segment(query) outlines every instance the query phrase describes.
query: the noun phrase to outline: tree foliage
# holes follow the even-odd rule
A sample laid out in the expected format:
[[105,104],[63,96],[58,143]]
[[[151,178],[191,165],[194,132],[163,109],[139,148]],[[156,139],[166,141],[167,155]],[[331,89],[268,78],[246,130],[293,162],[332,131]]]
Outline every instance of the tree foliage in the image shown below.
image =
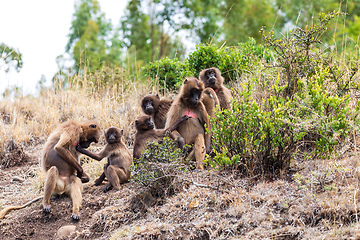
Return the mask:
[[18,51],[20,50],[15,50],[14,48],[10,47],[4,43],[1,43],[0,46],[0,54],[1,52],[0,59],[0,70],[5,70],[3,71],[8,72],[12,67],[17,71],[19,72],[22,67],[23,62],[22,59],[22,54]]
[[236,45],[240,42],[245,42],[250,37],[254,38],[257,42],[261,40],[261,36],[259,32],[262,26],[266,26],[279,29],[280,22],[278,22],[277,17],[277,11],[273,6],[272,1],[268,0],[249,1],[245,0],[226,0],[223,9],[224,21],[223,25],[223,29],[225,36],[225,40],[228,45]]
[[[261,30],[263,26],[273,32],[273,37],[278,38],[289,33],[293,29],[311,29],[315,22],[313,17],[314,13],[336,9],[341,9],[350,15],[342,15],[328,25],[329,31],[323,31],[319,34],[327,34],[326,42],[330,48],[345,52],[345,56],[359,55],[357,44],[358,40],[360,8],[352,2],[344,4],[334,0],[323,0],[315,2],[308,0],[295,4],[288,0],[279,0],[275,1],[267,0],[206,0],[202,1],[168,0],[132,0],[128,1],[125,13],[121,19],[118,27],[114,28],[101,10],[97,0],[79,0],[76,5],[66,50],[75,65],[70,67],[61,62],[67,61],[67,55],[61,55],[57,59],[60,70],[56,78],[64,80],[73,74],[69,69],[74,69],[76,74],[81,68],[92,71],[101,70],[104,66],[117,67],[121,65],[131,73],[138,72],[139,67],[167,58],[181,61],[186,58],[185,54],[188,43],[198,44],[195,52],[189,54],[187,60],[188,70],[195,75],[203,68],[210,65],[219,67],[225,75],[226,81],[237,79],[253,55],[245,51],[250,48],[249,36],[256,43],[262,43]],[[155,65],[169,65],[168,61],[155,63]],[[174,81],[170,81],[166,88],[175,86]],[[230,51],[233,46],[237,51]],[[126,55],[126,60],[120,59]],[[257,55],[263,55],[260,51]]]
[[171,38],[172,33],[176,33],[179,29],[170,16],[174,8],[169,5],[166,1],[149,1],[131,0],[128,4],[125,15],[121,19],[121,32],[129,54],[137,61],[142,61],[146,63],[152,61],[160,59],[167,56],[172,58],[176,57],[180,58],[184,56],[185,53],[182,42],[179,37],[175,35]]
[[114,31],[112,25],[109,20],[105,18],[105,14],[101,12],[99,4],[97,0],[82,0],[77,4],[75,4],[75,11],[69,35],[69,40],[66,46],[66,52],[70,53],[75,61],[75,70],[77,71],[81,68],[86,68],[91,71],[99,69],[103,66],[117,66],[121,64],[120,58],[122,43],[119,38],[118,32]]

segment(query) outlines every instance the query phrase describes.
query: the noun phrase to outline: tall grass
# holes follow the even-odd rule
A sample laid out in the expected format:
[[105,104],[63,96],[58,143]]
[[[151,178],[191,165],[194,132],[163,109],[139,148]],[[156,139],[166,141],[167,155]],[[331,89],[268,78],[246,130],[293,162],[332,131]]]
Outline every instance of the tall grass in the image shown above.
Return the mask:
[[70,119],[97,119],[100,123],[102,130],[111,126],[115,126],[124,130],[124,136],[127,143],[131,145],[132,134],[134,133],[133,124],[133,120],[139,115],[141,110],[139,102],[142,96],[150,91],[149,87],[139,82],[136,78],[132,81],[126,80],[128,84],[125,86],[108,86],[104,85],[100,91],[96,81],[91,81],[93,76],[81,75],[77,75],[70,81],[66,89],[59,88],[59,83],[55,83],[55,89],[50,89],[42,91],[38,97],[20,97],[15,99],[7,98],[3,99],[0,103],[0,157],[4,156],[4,147],[6,142],[11,139],[26,146],[33,146],[39,142],[43,142],[55,127],[60,123]]

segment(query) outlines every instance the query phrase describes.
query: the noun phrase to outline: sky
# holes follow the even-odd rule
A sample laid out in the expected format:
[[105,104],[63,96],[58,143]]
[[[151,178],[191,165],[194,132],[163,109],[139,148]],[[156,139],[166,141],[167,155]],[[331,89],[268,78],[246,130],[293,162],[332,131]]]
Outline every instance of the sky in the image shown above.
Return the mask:
[[[43,73],[46,79],[46,86],[50,86],[52,77],[58,70],[56,62],[56,57],[64,53],[68,39],[67,35],[69,34],[74,10],[74,5],[76,1],[72,0],[53,1],[45,0],[0,0],[0,43],[4,42],[7,45],[20,51],[22,55],[23,65],[19,73],[12,68],[7,74],[0,68],[0,95],[7,88],[15,85],[22,88],[24,95],[36,95],[36,86]],[[107,19],[111,19],[113,26],[118,26],[120,19],[126,8],[128,0],[98,0],[102,11]]]

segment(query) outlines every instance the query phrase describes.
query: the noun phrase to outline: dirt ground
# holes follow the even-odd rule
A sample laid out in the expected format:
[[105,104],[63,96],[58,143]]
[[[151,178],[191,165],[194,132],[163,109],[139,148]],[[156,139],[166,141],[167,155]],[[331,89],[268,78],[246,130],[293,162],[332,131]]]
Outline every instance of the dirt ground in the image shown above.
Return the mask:
[[[84,185],[81,219],[77,222],[71,220],[71,199],[66,196],[53,196],[51,214],[43,214],[41,200],[23,209],[9,212],[0,222],[0,239],[56,239],[58,230],[63,226],[74,225],[77,230],[63,239],[360,239],[358,212],[359,207],[358,181],[356,173],[356,158],[350,155],[340,159],[298,162],[292,170],[273,180],[262,180],[258,177],[248,178],[240,178],[236,173],[211,170],[184,173],[176,178],[176,183],[169,184],[167,189],[148,189],[134,182],[125,183],[120,191],[103,193],[102,186],[92,186],[94,179]],[[13,146],[2,161],[0,173],[0,208],[10,205],[20,205],[42,194],[42,188],[37,189],[37,174],[40,170],[39,155],[42,143],[34,147]]]

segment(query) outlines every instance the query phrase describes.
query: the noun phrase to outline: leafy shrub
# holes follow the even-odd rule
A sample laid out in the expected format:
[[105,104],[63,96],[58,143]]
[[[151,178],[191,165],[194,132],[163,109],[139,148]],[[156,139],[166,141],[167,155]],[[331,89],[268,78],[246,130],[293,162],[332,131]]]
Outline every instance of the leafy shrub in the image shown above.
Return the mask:
[[251,37],[248,42],[244,43],[239,43],[239,46],[235,47],[227,47],[219,48],[214,45],[206,45],[204,44],[196,46],[196,51],[190,53],[186,61],[187,66],[194,77],[198,77],[199,72],[204,69],[212,67],[217,67],[221,72],[226,82],[234,81],[239,78],[240,74],[245,70],[251,67],[251,66],[259,64],[264,57],[266,61],[270,61],[271,57],[270,52],[261,45],[255,43],[257,42]]
[[[341,14],[341,13],[335,11],[327,14],[321,13],[319,14],[318,23],[308,27],[306,29],[296,28],[288,33],[287,36],[281,39],[275,39],[273,30],[267,34],[265,33],[264,29],[261,29],[261,34],[266,46],[272,48],[278,54],[277,62],[270,65],[270,67],[278,67],[283,70],[282,72],[282,76],[285,80],[283,84],[285,87],[284,95],[291,98],[299,89],[298,83],[299,79],[304,78],[310,80],[311,78],[320,67],[333,65],[332,59],[329,53],[320,50],[321,44],[320,36],[323,36],[327,30],[327,26],[330,20]],[[341,76],[343,76],[343,72],[339,72],[336,64],[335,63],[331,76],[329,73],[328,77],[336,81],[336,82],[341,81]]]
[[350,98],[346,96],[341,97],[332,95],[320,81],[321,74],[313,76],[314,83],[310,85],[300,94],[296,94],[293,99],[289,100],[281,96],[271,96],[261,104],[257,103],[252,97],[254,90],[248,85],[238,90],[232,102],[232,107],[216,114],[216,118],[211,121],[213,139],[212,144],[215,154],[214,159],[207,159],[212,166],[216,163],[223,167],[236,167],[244,174],[250,175],[276,173],[288,167],[291,159],[297,150],[301,149],[310,153],[309,157],[320,156],[326,157],[335,150],[351,132],[353,128],[352,124],[355,120],[356,112],[349,107]]
[[184,79],[188,74],[185,65],[177,59],[170,59],[166,57],[157,61],[150,63],[141,69],[144,75],[150,77],[150,83],[153,85],[159,84],[159,87],[162,91],[166,89],[169,90],[173,90],[179,87]]
[[[326,157],[342,144],[357,125],[359,109],[350,108],[350,91],[352,87],[358,85],[354,82],[354,68],[346,71],[346,66],[342,70],[335,62],[330,64],[326,53],[316,50],[315,54],[310,50],[312,45],[319,42],[316,37],[326,29],[326,24],[336,13],[332,13],[321,16],[319,25],[315,25],[305,31],[300,29],[289,34],[289,39],[275,40],[272,35],[266,39],[267,44],[274,47],[278,55],[277,65],[271,67],[280,67],[284,70],[283,74],[286,78],[285,85],[277,75],[270,82],[272,91],[264,95],[257,94],[258,82],[250,78],[245,80],[237,91],[232,102],[232,108],[216,114],[216,118],[212,120],[213,146],[215,157],[208,160],[211,165],[217,164],[224,167],[236,167],[243,173],[248,175],[276,173],[289,166],[291,158],[299,151],[304,152],[309,157]],[[252,97],[257,95],[258,99]],[[291,34],[296,34],[293,38]]]
[[[219,165],[223,167],[231,166],[237,168],[244,174],[252,175],[273,172],[280,169],[286,168],[289,164],[291,154],[296,150],[294,138],[302,138],[302,131],[296,131],[289,121],[283,121],[289,117],[285,106],[280,106],[276,109],[267,110],[262,108],[251,96],[252,89],[245,87],[241,90],[239,90],[232,104],[232,107],[216,114],[216,118],[211,120],[212,132],[213,139],[212,144],[215,154],[214,161]],[[214,162],[209,158],[209,163],[213,166]]]
[[190,147],[186,144],[183,150],[177,148],[177,143],[172,139],[166,136],[161,143],[149,142],[147,148],[143,153],[140,159],[137,160],[133,166],[132,171],[133,175],[133,179],[138,182],[145,186],[149,187],[153,187],[165,179],[170,183],[176,176],[178,171],[187,171],[190,167],[183,160],[186,156]]
[[188,58],[183,63],[176,59],[164,58],[149,64],[142,68],[144,75],[149,77],[152,85],[159,84],[160,90],[173,90],[179,87],[186,76],[193,76],[198,77],[201,70],[212,67],[216,67],[219,68],[226,82],[233,81],[238,79],[243,70],[247,69],[251,66],[259,63],[263,56],[267,62],[270,61],[271,57],[270,53],[261,45],[257,44],[254,39],[250,38],[248,42],[244,43],[239,43],[239,46],[226,48],[227,47],[219,48],[215,45],[196,45],[196,51],[189,54]]

